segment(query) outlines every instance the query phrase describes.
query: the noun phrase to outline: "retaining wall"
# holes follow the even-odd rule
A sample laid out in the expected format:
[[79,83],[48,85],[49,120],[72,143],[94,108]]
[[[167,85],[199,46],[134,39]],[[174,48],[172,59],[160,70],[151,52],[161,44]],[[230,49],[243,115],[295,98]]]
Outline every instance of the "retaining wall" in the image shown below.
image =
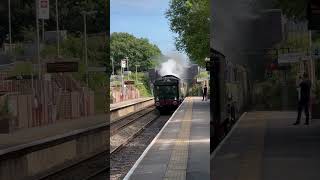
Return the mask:
[[64,167],[100,152],[106,151],[108,141],[106,140],[107,134],[107,125],[105,124],[94,127],[69,133],[63,135],[45,139],[7,149],[0,150],[0,179],[11,180],[37,179],[45,175],[56,171]]

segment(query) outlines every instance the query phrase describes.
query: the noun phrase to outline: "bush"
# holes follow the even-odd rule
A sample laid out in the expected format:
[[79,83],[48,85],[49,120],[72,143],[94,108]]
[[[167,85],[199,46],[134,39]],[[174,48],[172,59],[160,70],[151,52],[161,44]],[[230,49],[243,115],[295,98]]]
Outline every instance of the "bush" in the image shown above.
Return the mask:
[[195,84],[193,85],[192,86],[192,87],[189,91],[189,95],[192,96],[202,96],[202,85],[200,84]]
[[315,102],[316,104],[320,104],[320,80],[319,80],[317,81],[316,81],[314,86],[313,91],[315,98]]

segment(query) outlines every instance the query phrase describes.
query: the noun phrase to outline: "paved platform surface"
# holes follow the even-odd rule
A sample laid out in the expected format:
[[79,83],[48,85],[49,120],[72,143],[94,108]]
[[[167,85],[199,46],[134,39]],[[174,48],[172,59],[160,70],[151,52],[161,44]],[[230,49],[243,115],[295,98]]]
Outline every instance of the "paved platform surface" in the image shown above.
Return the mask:
[[135,104],[141,102],[142,102],[153,99],[153,97],[145,97],[141,98],[129,100],[124,101],[116,103],[110,104],[110,110],[116,109],[124,107]]
[[158,135],[142,155],[124,179],[137,180],[160,180],[164,179],[171,180],[210,180],[210,111],[209,109],[210,105],[209,101],[201,101],[203,98],[195,97],[187,98],[163,128]]
[[293,126],[297,114],[294,112],[250,112],[243,116],[231,134],[217,150],[212,156],[211,167],[212,174],[211,179],[216,180],[320,180],[320,120],[312,120],[310,125],[304,125],[304,118],[300,126]]
[[0,154],[8,148],[33,142],[33,141],[42,140],[48,138],[54,137],[55,136],[62,135],[76,131],[96,126],[105,123],[107,119],[106,115],[102,114],[103,115],[97,115],[78,119],[70,120],[65,120],[61,122],[57,122],[56,124],[49,125],[47,126],[23,129],[10,134],[0,134]]

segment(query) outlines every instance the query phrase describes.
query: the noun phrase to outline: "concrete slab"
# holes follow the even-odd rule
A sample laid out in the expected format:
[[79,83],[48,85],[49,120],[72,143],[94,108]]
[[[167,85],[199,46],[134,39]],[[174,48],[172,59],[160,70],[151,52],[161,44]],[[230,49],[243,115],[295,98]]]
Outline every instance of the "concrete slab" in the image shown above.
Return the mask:
[[227,180],[239,180],[243,179],[250,180],[281,180],[285,179],[296,180],[304,179],[309,180],[320,179],[320,175],[319,171],[320,167],[320,120],[313,120],[309,126],[304,125],[294,126],[291,124],[295,122],[296,116],[296,112],[251,112],[242,118],[230,136],[220,147],[211,161],[212,179]]
[[85,129],[103,124],[106,124],[107,115],[97,115],[95,116],[87,117],[79,119],[58,122],[54,124],[47,126],[24,129],[23,129],[10,134],[0,134],[0,154],[7,152],[7,148],[18,146],[36,141],[43,140],[47,138],[50,138],[55,136],[62,135],[83,129]]
[[110,104],[110,109],[111,111],[116,109],[121,108],[128,106],[130,106],[134,104],[140,103],[146,101],[152,100],[154,98],[152,97],[145,97],[136,99],[128,100],[121,102]]
[[149,150],[145,151],[144,155],[138,161],[133,169],[128,174],[125,179],[136,180],[177,179],[201,179],[205,180],[210,178],[210,129],[209,122],[210,124],[210,119],[209,101],[201,101],[201,98],[193,97],[188,100],[184,101],[159,134],[154,141]]
[[189,150],[189,154],[187,174],[187,180],[195,180],[204,179],[202,180],[210,179],[210,121],[210,105],[209,101],[201,102],[202,98],[195,98],[196,103],[193,109],[191,133],[190,143]]

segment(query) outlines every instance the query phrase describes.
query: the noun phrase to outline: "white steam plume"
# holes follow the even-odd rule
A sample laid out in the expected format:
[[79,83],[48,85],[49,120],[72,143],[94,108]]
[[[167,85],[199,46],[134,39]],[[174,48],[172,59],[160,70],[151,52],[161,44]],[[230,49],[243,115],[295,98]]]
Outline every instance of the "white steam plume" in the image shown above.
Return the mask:
[[186,58],[179,54],[174,53],[170,55],[169,54],[169,59],[167,59],[162,63],[161,63],[159,68],[158,66],[158,71],[161,76],[169,75],[173,75],[179,78],[183,78],[184,77],[186,72],[189,67],[189,62]]

